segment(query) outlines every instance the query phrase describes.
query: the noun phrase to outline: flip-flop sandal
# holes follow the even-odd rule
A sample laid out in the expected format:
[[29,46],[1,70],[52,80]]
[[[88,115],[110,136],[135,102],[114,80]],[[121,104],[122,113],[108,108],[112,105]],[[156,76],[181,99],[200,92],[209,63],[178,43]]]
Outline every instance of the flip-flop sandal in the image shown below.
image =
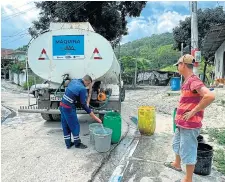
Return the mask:
[[[182,169],[177,168],[173,166],[172,167],[172,162],[165,162],[164,165],[169,168],[173,169],[179,172],[183,171],[182,170]],[[180,181],[175,181],[178,182]]]

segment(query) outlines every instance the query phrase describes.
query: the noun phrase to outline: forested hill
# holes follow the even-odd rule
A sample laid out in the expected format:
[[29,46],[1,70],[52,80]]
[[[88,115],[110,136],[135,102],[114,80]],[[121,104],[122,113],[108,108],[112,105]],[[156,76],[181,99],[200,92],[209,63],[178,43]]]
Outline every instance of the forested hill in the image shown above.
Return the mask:
[[[125,60],[132,62],[133,61],[129,61],[132,58],[137,58],[141,60],[142,60],[142,67],[144,67],[144,69],[160,69],[172,64],[176,62],[180,55],[179,51],[173,50],[173,46],[172,46],[174,41],[172,33],[162,33],[164,34],[155,35],[155,34],[150,37],[147,37],[137,40],[121,45],[120,50],[120,58],[121,58],[126,62]],[[118,46],[115,50],[116,55],[118,55]]]

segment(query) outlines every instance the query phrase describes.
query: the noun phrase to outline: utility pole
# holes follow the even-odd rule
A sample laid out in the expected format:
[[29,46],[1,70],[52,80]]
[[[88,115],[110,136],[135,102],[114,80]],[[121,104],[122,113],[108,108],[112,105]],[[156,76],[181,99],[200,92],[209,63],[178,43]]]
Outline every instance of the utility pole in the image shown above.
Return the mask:
[[[197,13],[197,1],[192,1],[190,2],[191,14],[191,55],[195,57],[195,51],[198,51],[198,30]],[[193,70],[194,74],[198,76],[198,66],[199,66],[197,62],[196,63],[195,61]]]
[[[183,55],[183,43],[181,43],[181,58]],[[181,75],[180,85],[182,85],[183,81],[183,76]]]
[[135,58],[135,74],[134,87],[136,88],[137,74],[137,58]]
[[120,42],[119,42],[118,55],[118,61],[120,58]]

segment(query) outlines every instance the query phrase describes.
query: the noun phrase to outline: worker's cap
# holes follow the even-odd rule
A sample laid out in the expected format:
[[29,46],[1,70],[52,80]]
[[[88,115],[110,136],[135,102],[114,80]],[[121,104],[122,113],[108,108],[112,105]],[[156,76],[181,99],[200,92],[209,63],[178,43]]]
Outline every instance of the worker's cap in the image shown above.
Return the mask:
[[175,66],[179,65],[177,64],[184,62],[182,63],[191,64],[193,65],[195,63],[195,59],[192,55],[188,54],[187,54],[185,55],[184,55],[178,59],[180,60],[176,61],[178,62],[173,65]]

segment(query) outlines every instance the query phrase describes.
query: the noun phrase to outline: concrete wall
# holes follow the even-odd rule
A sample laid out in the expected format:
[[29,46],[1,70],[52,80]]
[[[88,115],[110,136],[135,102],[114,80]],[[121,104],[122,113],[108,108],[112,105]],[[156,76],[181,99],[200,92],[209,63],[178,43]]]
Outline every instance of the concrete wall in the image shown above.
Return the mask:
[[13,77],[14,73],[13,74],[11,70],[9,70],[9,80],[12,81],[13,81]]
[[19,81],[18,78],[18,74],[14,73],[13,74],[13,81],[14,83],[19,85],[22,86],[23,86],[23,85],[26,81],[26,73],[24,72],[22,73],[20,73],[19,76]]
[[16,84],[18,84],[18,74],[14,73],[13,74],[13,82]]
[[225,59],[224,55],[225,49],[225,40],[222,44],[217,50],[215,54],[215,79],[220,78],[225,78],[225,63],[224,59]]
[[26,81],[26,73],[24,72],[25,73],[21,73],[19,76],[19,80],[20,78],[19,83],[20,81],[19,85],[23,86]]

